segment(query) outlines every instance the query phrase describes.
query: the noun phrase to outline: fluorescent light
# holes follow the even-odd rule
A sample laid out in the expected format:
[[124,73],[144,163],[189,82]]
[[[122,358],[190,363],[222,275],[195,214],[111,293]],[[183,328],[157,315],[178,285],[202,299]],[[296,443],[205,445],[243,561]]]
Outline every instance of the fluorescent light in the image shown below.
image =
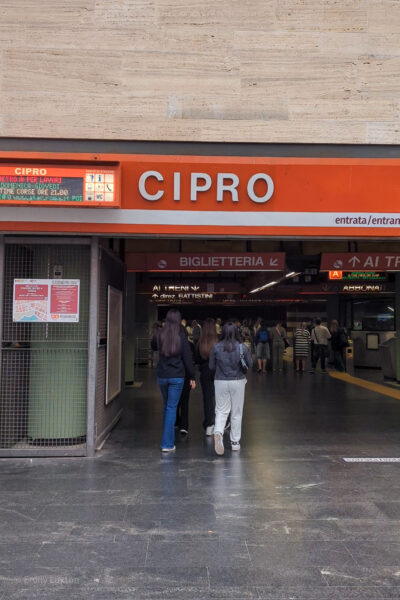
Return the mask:
[[387,307],[390,311],[394,312],[394,308],[390,306],[387,306]]
[[248,293],[254,294],[252,293],[256,293],[260,291],[261,291],[266,288],[277,284],[279,282],[275,281],[272,281],[258,288],[252,290]]
[[286,278],[292,277],[292,276],[296,275],[296,272],[292,271],[294,272],[291,272],[285,275]]

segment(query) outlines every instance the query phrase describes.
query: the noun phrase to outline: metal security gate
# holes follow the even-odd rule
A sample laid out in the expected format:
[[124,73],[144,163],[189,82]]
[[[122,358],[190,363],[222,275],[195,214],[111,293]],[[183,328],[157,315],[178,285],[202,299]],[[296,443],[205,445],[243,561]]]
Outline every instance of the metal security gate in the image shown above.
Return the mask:
[[[0,281],[0,312],[2,316],[0,328],[0,456],[59,455],[86,455],[88,374],[89,309],[91,254],[90,240],[68,239],[53,239],[47,243],[43,238],[34,240],[13,238],[0,245]],[[60,276],[64,279],[80,280],[79,323],[13,322],[13,295],[14,279],[53,279]]]

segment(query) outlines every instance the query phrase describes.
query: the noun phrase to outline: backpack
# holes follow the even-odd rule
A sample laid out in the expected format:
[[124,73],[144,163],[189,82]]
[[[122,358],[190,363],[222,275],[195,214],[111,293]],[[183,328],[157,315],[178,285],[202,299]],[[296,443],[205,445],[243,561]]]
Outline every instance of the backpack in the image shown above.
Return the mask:
[[259,342],[264,343],[268,342],[268,333],[265,329],[261,329],[259,332]]

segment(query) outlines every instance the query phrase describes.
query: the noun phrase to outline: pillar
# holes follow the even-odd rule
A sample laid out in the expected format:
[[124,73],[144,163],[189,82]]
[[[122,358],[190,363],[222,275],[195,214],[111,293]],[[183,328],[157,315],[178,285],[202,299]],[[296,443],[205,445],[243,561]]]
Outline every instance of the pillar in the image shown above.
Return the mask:
[[396,378],[397,382],[400,382],[400,272],[395,274],[395,312],[396,344]]
[[128,383],[133,382],[134,378],[135,345],[136,304],[136,273],[132,273],[128,272],[126,278],[126,325],[125,332],[126,330],[125,353],[125,382]]

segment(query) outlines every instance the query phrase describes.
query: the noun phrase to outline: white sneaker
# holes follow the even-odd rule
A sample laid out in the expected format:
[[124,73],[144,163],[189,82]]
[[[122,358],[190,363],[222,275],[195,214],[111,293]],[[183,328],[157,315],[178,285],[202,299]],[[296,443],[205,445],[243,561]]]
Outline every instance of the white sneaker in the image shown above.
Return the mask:
[[215,425],[206,427],[205,434],[207,436],[212,436],[214,432],[214,426]]
[[224,453],[224,448],[222,435],[219,433],[215,433],[214,436],[214,445],[216,454],[221,455],[225,454]]
[[165,453],[172,452],[176,450],[176,446],[172,447],[174,448],[161,448],[161,452]]
[[240,450],[240,442],[231,442],[231,447],[232,451],[236,451]]

